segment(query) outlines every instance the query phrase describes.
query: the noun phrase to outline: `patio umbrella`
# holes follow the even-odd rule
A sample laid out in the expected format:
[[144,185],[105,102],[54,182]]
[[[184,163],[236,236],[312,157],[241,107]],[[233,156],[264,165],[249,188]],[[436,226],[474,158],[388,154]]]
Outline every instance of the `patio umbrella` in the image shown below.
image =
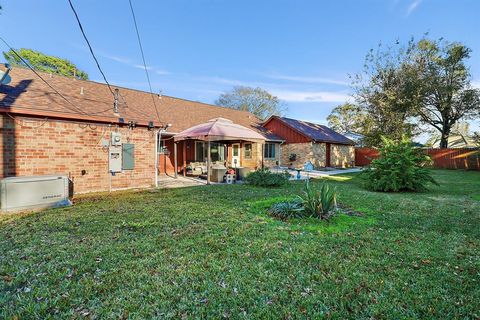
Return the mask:
[[264,141],[265,137],[251,129],[234,123],[230,120],[222,118],[216,118],[208,121],[208,122],[197,125],[187,129],[175,135],[173,140],[178,141],[190,139],[194,139],[206,141],[238,140],[255,141]]
[[187,129],[179,133],[174,136],[174,141],[179,141],[191,139],[202,140],[208,142],[207,161],[207,183],[210,184],[210,165],[211,161],[210,148],[210,142],[213,141],[240,140],[256,142],[257,141],[261,142],[266,140],[265,137],[251,129],[234,123],[230,120],[222,118],[216,118],[208,121],[208,122],[197,125]]

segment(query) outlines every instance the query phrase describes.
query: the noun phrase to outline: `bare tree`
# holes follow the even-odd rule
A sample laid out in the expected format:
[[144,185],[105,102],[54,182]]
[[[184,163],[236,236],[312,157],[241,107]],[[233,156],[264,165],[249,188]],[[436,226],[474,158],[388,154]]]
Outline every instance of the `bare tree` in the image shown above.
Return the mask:
[[279,98],[271,94],[267,91],[261,88],[255,88],[240,86],[236,86],[231,91],[223,93],[215,102],[217,105],[239,110],[248,111],[252,113],[263,121],[272,115],[281,115],[286,111],[286,107]]

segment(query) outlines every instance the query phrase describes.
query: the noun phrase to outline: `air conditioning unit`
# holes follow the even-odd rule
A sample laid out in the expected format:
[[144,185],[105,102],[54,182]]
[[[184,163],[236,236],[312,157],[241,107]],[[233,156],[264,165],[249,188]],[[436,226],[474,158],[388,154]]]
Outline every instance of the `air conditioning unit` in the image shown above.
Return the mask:
[[67,176],[55,175],[50,175],[46,176],[16,177],[3,178],[0,182],[0,195],[1,211],[5,212],[46,208],[65,206],[71,205],[70,196],[71,196],[70,187],[70,181]]

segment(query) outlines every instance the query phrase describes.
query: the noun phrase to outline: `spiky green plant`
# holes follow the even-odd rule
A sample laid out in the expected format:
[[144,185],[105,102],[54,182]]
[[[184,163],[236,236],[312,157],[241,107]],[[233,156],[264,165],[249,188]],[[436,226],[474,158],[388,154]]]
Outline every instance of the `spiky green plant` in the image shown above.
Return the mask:
[[272,205],[268,211],[268,214],[272,216],[283,220],[300,217],[303,215],[303,209],[302,204],[299,200],[295,200],[285,201],[279,202]]
[[302,204],[305,212],[310,215],[322,219],[328,219],[333,213],[337,207],[336,199],[337,195],[336,188],[330,187],[327,183],[323,183],[320,189],[318,189],[310,184],[307,179],[302,195],[298,197]]

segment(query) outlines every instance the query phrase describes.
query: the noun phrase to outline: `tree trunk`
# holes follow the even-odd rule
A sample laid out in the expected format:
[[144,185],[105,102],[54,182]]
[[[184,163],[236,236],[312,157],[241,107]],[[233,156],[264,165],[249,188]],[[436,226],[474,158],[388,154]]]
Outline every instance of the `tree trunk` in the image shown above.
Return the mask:
[[450,130],[447,131],[449,132],[445,132],[445,131],[441,133],[440,148],[448,148],[448,141]]

